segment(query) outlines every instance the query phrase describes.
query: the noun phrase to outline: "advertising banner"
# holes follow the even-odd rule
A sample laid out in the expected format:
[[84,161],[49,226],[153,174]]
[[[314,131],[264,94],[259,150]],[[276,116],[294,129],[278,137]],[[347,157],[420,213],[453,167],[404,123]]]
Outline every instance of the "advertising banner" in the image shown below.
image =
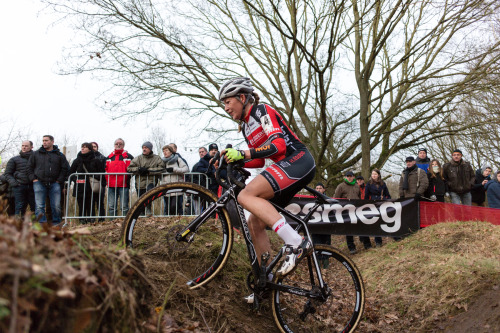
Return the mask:
[[[385,236],[396,237],[407,235],[418,230],[420,226],[419,217],[419,209],[418,204],[414,199],[398,200],[372,201],[364,200],[351,200],[339,199],[339,203],[322,205],[317,208],[309,221],[309,229],[311,233],[318,234],[322,234],[372,236]],[[315,204],[315,198],[307,196],[295,196],[285,209],[290,212],[303,218]],[[297,224],[287,218],[287,222],[294,226]]]

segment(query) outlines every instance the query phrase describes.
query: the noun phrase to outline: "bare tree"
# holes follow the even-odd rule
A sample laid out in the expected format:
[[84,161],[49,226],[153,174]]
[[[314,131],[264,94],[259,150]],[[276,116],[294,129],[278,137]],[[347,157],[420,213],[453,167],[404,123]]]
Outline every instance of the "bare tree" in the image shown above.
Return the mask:
[[178,1],[116,0],[46,0],[84,35],[85,41],[67,53],[64,74],[90,72],[111,81],[114,86],[106,97],[104,108],[115,117],[129,117],[142,113],[182,110],[191,117],[199,117],[208,109],[214,117],[205,120],[207,130],[220,131],[220,117],[227,118],[217,97],[218,86],[229,77],[245,75],[251,77],[263,100],[276,108],[303,142],[307,144],[316,160],[319,177],[328,184],[336,182],[339,173],[360,163],[364,175],[368,176],[371,166],[381,167],[397,152],[470,128],[472,124],[455,121],[445,122],[471,93],[483,89],[484,78],[499,69],[498,41],[486,38],[492,33],[481,28],[500,6],[497,1],[474,0],[433,2],[429,1],[355,1],[191,0],[179,5]]
[[26,134],[27,130],[25,128],[19,127],[16,121],[12,119],[2,119],[0,122],[0,128],[2,129],[0,132],[0,155],[4,162],[18,151],[19,151],[21,146],[21,142],[27,138]]
[[166,134],[165,130],[162,127],[158,126],[152,126],[154,127],[150,128],[147,136],[144,140],[152,142],[154,147],[156,148],[156,153],[162,156],[162,147],[169,143],[171,140],[169,141]]

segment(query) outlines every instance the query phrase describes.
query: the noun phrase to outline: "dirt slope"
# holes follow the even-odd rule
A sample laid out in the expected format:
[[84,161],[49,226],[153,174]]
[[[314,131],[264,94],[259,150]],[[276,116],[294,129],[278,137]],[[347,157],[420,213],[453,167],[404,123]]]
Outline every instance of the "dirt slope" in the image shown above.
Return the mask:
[[[353,257],[365,280],[367,299],[364,321],[360,325],[359,332],[498,332],[500,323],[499,287],[500,273],[500,228],[487,223],[470,222],[466,223],[446,223],[427,228],[399,242],[384,240],[384,247],[362,251]],[[241,300],[248,292],[244,283],[245,273],[248,269],[246,253],[243,246],[235,246],[229,263],[221,276],[200,291],[189,291],[185,287],[174,285],[166,301],[165,296],[172,285],[172,272],[167,272],[160,256],[144,258],[145,272],[155,286],[150,307],[159,307],[165,302],[165,316],[162,324],[166,331],[227,332],[276,332],[269,308],[265,307],[260,313],[254,313]],[[119,240],[120,222],[112,221],[91,228],[94,237],[105,243],[114,244]],[[345,250],[344,238],[335,236],[333,240],[334,245]],[[237,239],[236,244],[241,244],[241,240]]]

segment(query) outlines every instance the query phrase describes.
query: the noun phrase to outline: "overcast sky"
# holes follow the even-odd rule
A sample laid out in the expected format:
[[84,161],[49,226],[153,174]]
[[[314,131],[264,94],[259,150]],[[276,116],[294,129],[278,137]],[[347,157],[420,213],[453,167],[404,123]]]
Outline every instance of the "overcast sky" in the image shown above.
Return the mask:
[[56,18],[45,12],[40,14],[41,5],[39,1],[31,0],[22,0],[8,1],[0,1],[0,115],[2,120],[16,121],[16,125],[30,129],[28,139],[41,144],[41,135],[52,134],[55,138],[55,144],[61,145],[61,138],[66,135],[79,144],[89,140],[98,142],[103,154],[109,154],[117,137],[123,137],[126,142],[126,149],[135,156],[140,154],[140,148],[147,135],[147,128],[157,124],[165,127],[169,140],[177,143],[180,148],[179,152],[187,159],[191,166],[198,160],[197,147],[208,143],[208,138],[189,139],[185,133],[186,129],[178,129],[173,119],[168,119],[168,115],[158,122],[153,123],[145,118],[139,118],[127,124],[122,120],[111,121],[96,104],[95,100],[103,88],[101,84],[83,76],[62,76],[57,74],[57,63],[61,60],[63,47],[68,46],[74,33],[62,25],[50,26]]

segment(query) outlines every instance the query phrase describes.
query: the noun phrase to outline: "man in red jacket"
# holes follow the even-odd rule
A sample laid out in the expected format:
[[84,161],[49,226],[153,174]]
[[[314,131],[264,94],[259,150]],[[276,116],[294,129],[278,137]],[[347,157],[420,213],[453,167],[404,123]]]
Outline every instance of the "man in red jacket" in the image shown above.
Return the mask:
[[[127,214],[129,207],[129,198],[130,176],[123,173],[127,173],[127,168],[130,164],[133,156],[124,150],[125,144],[124,139],[119,138],[114,141],[114,151],[110,154],[106,160],[106,172],[113,175],[106,175],[106,179],[108,187],[108,216],[124,216]],[[120,199],[120,207],[121,209],[120,214],[117,214],[118,203],[118,199]]]

